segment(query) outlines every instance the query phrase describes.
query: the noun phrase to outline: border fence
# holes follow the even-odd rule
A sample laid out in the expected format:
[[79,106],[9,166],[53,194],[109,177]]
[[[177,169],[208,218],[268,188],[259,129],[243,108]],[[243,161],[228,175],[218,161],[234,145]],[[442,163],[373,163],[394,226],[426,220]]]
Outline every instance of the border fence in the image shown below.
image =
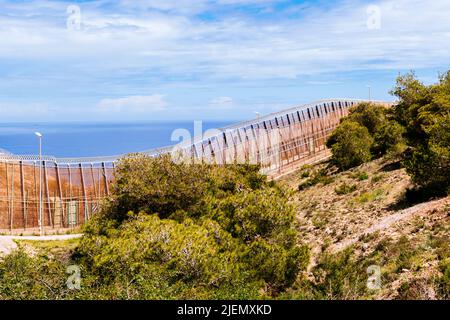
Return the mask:
[[[115,163],[125,155],[89,158],[58,158],[47,156],[0,155],[0,232],[36,231],[40,227],[39,213],[42,209],[42,225],[45,230],[70,229],[84,224],[91,216],[97,212],[102,202],[110,193],[110,185],[114,180]],[[274,177],[294,169],[303,164],[315,162],[330,156],[325,144],[328,135],[338,126],[341,118],[347,115],[349,108],[365,100],[341,99],[331,99],[317,102],[285,110],[252,120],[215,130],[207,135],[203,135],[177,145],[141,152],[149,156],[171,153],[176,161],[197,161],[220,164],[242,163],[260,164],[262,173]],[[387,106],[391,103],[375,102]]]

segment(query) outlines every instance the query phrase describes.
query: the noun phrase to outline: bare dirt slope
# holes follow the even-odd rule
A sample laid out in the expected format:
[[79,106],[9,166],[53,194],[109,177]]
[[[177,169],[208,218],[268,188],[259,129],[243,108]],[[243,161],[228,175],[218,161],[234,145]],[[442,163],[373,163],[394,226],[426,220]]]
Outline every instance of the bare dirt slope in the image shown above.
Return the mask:
[[[313,258],[309,270],[313,268],[319,256],[324,252],[337,253],[351,246],[356,256],[361,259],[384,249],[382,270],[387,282],[381,291],[376,294],[375,298],[392,299],[409,297],[431,299],[436,298],[434,279],[439,276],[439,266],[443,248],[448,248],[450,241],[450,197],[430,199],[424,202],[410,198],[406,201],[405,194],[412,185],[409,177],[399,165],[387,160],[379,159],[349,171],[336,174],[329,174],[317,179],[318,183],[305,187],[305,182],[311,181],[317,172],[326,167],[326,163],[304,168],[280,179],[281,183],[293,190],[293,200],[297,206],[297,220],[302,242],[311,245]],[[408,267],[400,267],[399,259],[407,255]],[[404,247],[394,248],[399,239],[406,243]],[[297,189],[302,183],[304,188]]]
[[337,251],[353,243],[361,236],[390,228],[401,222],[406,222],[423,213],[433,209],[448,207],[450,203],[449,197],[442,199],[432,199],[428,202],[415,204],[403,203],[406,190],[411,186],[410,178],[405,171],[388,161],[376,160],[349,171],[327,176],[324,181],[298,192],[298,185],[310,179],[314,172],[326,167],[327,163],[322,163],[312,167],[307,167],[291,174],[281,179],[280,183],[287,186],[294,191],[294,201],[298,208],[297,216],[299,229],[304,241],[315,247],[331,246]]

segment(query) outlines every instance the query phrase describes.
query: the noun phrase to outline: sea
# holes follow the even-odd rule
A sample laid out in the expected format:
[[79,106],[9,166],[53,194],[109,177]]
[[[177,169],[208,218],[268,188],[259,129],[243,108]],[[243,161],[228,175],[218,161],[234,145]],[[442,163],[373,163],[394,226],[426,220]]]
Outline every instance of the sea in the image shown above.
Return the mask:
[[[39,150],[38,138],[34,132],[40,132],[43,136],[43,155],[59,157],[85,157],[118,155],[147,150],[176,144],[178,141],[172,141],[172,133],[178,129],[185,129],[193,135],[194,131],[194,121],[148,121],[146,122],[114,123],[27,123],[0,123],[0,153],[4,152],[21,155],[31,155],[38,154]],[[233,123],[235,121],[205,121],[201,123],[203,132],[210,129],[218,129]]]

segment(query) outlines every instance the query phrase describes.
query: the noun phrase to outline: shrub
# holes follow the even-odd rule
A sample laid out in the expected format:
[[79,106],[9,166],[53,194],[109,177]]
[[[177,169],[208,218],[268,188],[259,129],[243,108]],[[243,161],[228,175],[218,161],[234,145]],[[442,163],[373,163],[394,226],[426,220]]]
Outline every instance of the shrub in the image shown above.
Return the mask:
[[417,253],[417,249],[414,247],[406,236],[402,236],[396,243],[396,248],[391,248],[391,254],[393,254],[397,257],[394,261],[396,265],[396,272],[400,272],[404,269],[410,269],[412,265],[412,259]]
[[450,256],[445,259],[439,262],[439,268],[442,274],[437,280],[437,284],[438,292],[442,299],[450,299]]
[[65,267],[62,263],[41,256],[31,257],[24,251],[20,249],[13,252],[0,260],[0,299],[11,299],[15,300],[34,299],[60,299],[67,294]]
[[230,196],[224,199],[216,200],[211,200],[213,209],[208,216],[217,221],[224,230],[230,233],[233,237],[238,238],[245,242],[252,242],[259,238],[268,239],[275,239],[284,238],[286,243],[292,244],[293,231],[292,227],[294,220],[294,207],[287,201],[279,201],[283,199],[287,200],[285,195],[282,191],[267,189],[250,192],[242,192],[239,194]]
[[350,299],[348,300],[363,298],[367,291],[366,285],[367,277],[366,269],[368,265],[366,261],[359,261],[355,259],[352,247],[345,250],[334,254],[326,252],[319,257],[317,264],[312,270],[313,279],[300,278],[286,296],[292,299],[330,299],[335,300]]
[[436,192],[446,192],[450,185],[450,112],[447,116],[437,118],[436,123],[429,127],[427,131],[429,138],[428,142],[418,146],[413,151],[411,157],[405,159],[404,163],[407,171],[411,176],[413,181],[417,184],[421,186],[436,190]]
[[365,203],[379,200],[383,197],[385,192],[383,189],[379,188],[369,192],[366,192],[362,193],[356,197],[355,197],[354,201],[358,203]]
[[[183,297],[194,290],[198,292],[194,298],[212,298],[218,288],[223,285],[231,290],[228,294],[231,298],[235,293],[241,295],[239,288],[244,281],[252,285],[252,290],[248,291],[249,287],[245,287],[246,292],[250,294],[247,298],[256,296],[260,285],[257,277],[250,277],[249,271],[241,260],[242,245],[228,233],[222,230],[216,222],[206,219],[200,224],[187,219],[182,223],[169,219],[161,219],[154,215],[138,214],[109,233],[108,237],[102,237],[90,233],[82,240],[79,251],[82,261],[100,280],[105,285],[116,283],[120,290],[126,289],[122,283],[126,278],[128,282],[137,283],[134,287],[134,298],[145,299],[154,299]],[[155,283],[152,279],[159,279]]]
[[311,221],[313,225],[316,229],[324,229],[328,224],[330,219],[329,219],[331,215],[329,212],[325,212],[317,211],[319,212],[315,212],[311,220]]
[[303,178],[307,178],[311,175],[312,167],[311,165],[303,165],[300,169],[301,173],[300,171],[300,177]]
[[356,122],[346,120],[334,131],[327,141],[327,147],[331,148],[332,152],[332,163],[336,165],[339,169],[344,170],[357,166],[371,159],[370,149],[374,140],[370,135],[366,127],[362,126]]
[[[257,167],[245,165],[218,166],[212,165],[197,165],[187,166],[168,162],[168,158],[144,159],[144,165],[134,159],[121,161],[116,169],[120,174],[120,180],[113,189],[114,193],[104,213],[93,218],[87,225],[77,255],[80,263],[93,272],[102,288],[113,288],[114,296],[120,298],[126,294],[139,299],[181,298],[198,299],[232,299],[236,298],[253,299],[261,296],[261,289],[266,288],[268,293],[274,296],[294,281],[298,273],[305,268],[309,260],[309,252],[307,247],[298,247],[294,225],[294,209],[289,200],[290,194],[275,184],[268,183],[265,177],[259,174]],[[191,182],[198,192],[194,194],[186,185]],[[184,203],[178,204],[179,198],[183,194],[187,198]],[[128,195],[130,188],[136,188],[132,196]],[[121,212],[120,219],[110,212]],[[187,173],[192,177],[184,177]]]
[[163,219],[182,211],[189,212],[190,215],[200,214],[205,204],[202,200],[208,195],[213,195],[218,197],[244,189],[255,190],[268,185],[267,178],[259,173],[259,167],[252,165],[238,165],[218,166],[202,164],[194,164],[174,163],[168,154],[157,157],[151,157],[143,155],[134,155],[122,159],[116,167],[115,180],[112,186],[113,193],[108,202],[107,207],[103,212],[107,217],[119,221],[126,219],[129,211],[136,212],[145,212],[151,214],[158,214]]
[[307,170],[303,171],[301,173],[301,178],[308,178],[310,176],[311,172]]
[[408,280],[402,283],[398,289],[398,295],[395,299],[404,300],[426,300],[435,299],[434,295],[431,290],[433,289],[433,284],[431,280],[426,278],[416,278],[414,279]]
[[[275,297],[294,282],[298,275],[309,263],[309,247],[298,245],[294,221],[294,209],[289,200],[290,194],[258,173],[258,167],[247,165],[217,166],[213,165],[186,165],[170,163],[168,157],[152,158],[135,156],[120,161],[117,168],[118,180],[112,189],[113,193],[102,213],[94,216],[85,226],[84,235],[72,256],[60,255],[30,257],[22,251],[15,252],[0,260],[0,298],[31,299],[254,299]],[[69,263],[80,266],[82,279],[81,290],[68,291],[66,267]],[[187,188],[188,183],[193,183],[193,191]],[[186,196],[186,202],[178,198]]]
[[357,190],[357,186],[355,185],[349,185],[345,183],[344,183],[339,186],[335,188],[335,190],[336,194],[341,195],[343,195],[351,193]]
[[393,121],[389,121],[380,126],[374,135],[374,143],[372,151],[375,155],[383,155],[387,153],[394,154],[398,154],[402,152],[406,147],[405,141],[403,137],[405,131],[404,127],[397,122]]
[[411,147],[410,152],[406,154],[404,164],[413,181],[419,186],[439,193],[446,192],[450,186],[450,102],[450,70],[442,76],[437,84],[426,86],[416,79],[413,73],[398,77],[396,87],[391,92],[400,99],[394,108],[395,120],[404,126],[406,130],[407,143]]
[[286,288],[293,284],[300,270],[306,270],[309,262],[309,248],[306,246],[296,247],[291,250],[287,251],[281,246],[276,244],[272,244],[263,240],[257,240],[250,245],[245,253],[245,260],[252,269],[263,279],[269,284],[271,291],[278,292],[282,289]]
[[395,120],[401,124],[406,130],[406,135],[409,145],[413,145],[425,138],[425,133],[421,124],[420,109],[431,102],[432,98],[432,94],[429,87],[426,86],[418,80],[416,78],[414,73],[410,73],[398,77],[396,83],[395,87],[391,90],[391,94],[397,97],[398,101],[394,106],[392,110]]
[[374,176],[373,176],[371,180],[371,184],[372,182],[373,184],[381,181],[385,178],[385,175],[383,174],[378,174]]
[[386,121],[386,108],[381,105],[368,102],[363,102],[350,109],[348,117],[342,121],[351,121],[359,123],[362,126],[366,127],[370,134],[374,135],[378,130]]
[[303,182],[298,186],[298,190],[301,191],[321,183],[321,184],[326,185],[331,183],[335,180],[332,176],[328,175],[326,170],[325,169],[322,169],[311,172],[309,179]]
[[357,172],[354,176],[357,180],[362,181],[367,180],[369,177],[368,173],[364,171],[360,172]]
[[439,296],[443,299],[450,299],[450,236],[447,232],[445,235],[431,239],[431,246],[436,249],[436,251],[439,261],[439,270],[441,274],[436,280],[436,285]]
[[201,170],[202,165],[196,165],[176,164],[172,162],[170,156],[166,155],[159,157],[151,157],[140,155],[135,155],[121,160],[117,167],[115,175],[115,181],[112,187],[113,195],[110,200],[108,208],[105,212],[111,217],[119,221],[127,218],[128,211],[139,212],[143,211],[145,212],[158,213],[164,218],[178,210],[187,210],[201,199],[207,189],[207,185]]

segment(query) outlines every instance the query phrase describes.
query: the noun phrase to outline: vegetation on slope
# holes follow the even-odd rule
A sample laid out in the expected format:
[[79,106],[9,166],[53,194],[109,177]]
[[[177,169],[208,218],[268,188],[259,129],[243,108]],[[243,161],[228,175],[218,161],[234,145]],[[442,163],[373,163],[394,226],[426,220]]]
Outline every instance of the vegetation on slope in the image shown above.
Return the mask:
[[[297,208],[297,225],[299,237],[311,247],[312,262],[307,273],[301,273],[294,285],[283,294],[283,298],[298,299],[445,299],[449,294],[448,269],[448,249],[450,245],[450,201],[448,197],[427,202],[414,206],[408,199],[408,190],[413,184],[405,169],[399,166],[397,161],[384,157],[346,171],[333,170],[327,162],[312,166],[306,166],[299,171],[283,178],[279,183],[293,190],[315,176],[317,172],[321,172],[322,179],[317,183],[303,189],[294,196],[293,200]],[[367,269],[371,264],[381,267],[381,290],[368,290],[367,285],[368,276]]]
[[[117,180],[113,188],[113,195],[104,206],[103,211],[89,222],[85,229],[85,234],[70,258],[70,263],[80,266],[83,277],[82,291],[68,292],[65,288],[64,261],[56,259],[46,262],[44,257],[38,256],[30,258],[22,252],[15,253],[0,263],[0,298],[17,297],[14,288],[20,288],[20,298],[54,298],[173,299],[177,298],[202,299],[247,299],[277,296],[294,282],[299,272],[306,269],[309,262],[309,251],[307,247],[300,245],[294,225],[295,211],[289,200],[290,193],[270,182],[258,172],[258,167],[245,165],[221,166],[174,164],[168,156],[154,158],[136,155],[121,161],[116,169]],[[16,263],[20,263],[24,276],[6,280],[12,273]],[[40,264],[39,272],[43,272],[42,279],[32,269]]]
[[[413,207],[411,187],[415,185],[432,194],[445,194],[449,187],[449,126],[450,72],[435,85],[425,87],[411,75],[400,77],[393,92],[401,100],[392,110],[368,103],[357,105],[327,141],[334,154],[330,162],[306,167],[275,184],[258,173],[258,167],[247,165],[215,166],[198,164],[190,165],[173,163],[169,157],[150,158],[136,155],[122,160],[117,169],[112,195],[104,204],[101,212],[86,225],[83,239],[68,242],[45,244],[21,242],[18,250],[0,260],[0,299],[242,299],[265,298],[311,299],[449,299],[450,286],[449,197]],[[377,291],[367,287],[367,267],[380,266],[382,287]],[[69,290],[67,268],[74,265],[81,269],[81,288]]]
[[402,162],[415,183],[429,194],[443,194],[448,193],[450,186],[450,71],[441,76],[437,84],[427,86],[416,79],[413,73],[398,77],[397,83],[391,93],[399,99],[394,107],[388,109],[381,106],[369,103],[363,103],[351,109],[349,116],[343,119],[341,124],[332,134],[326,144],[333,152],[332,161],[342,171],[357,166],[374,158],[386,155],[401,155]]

